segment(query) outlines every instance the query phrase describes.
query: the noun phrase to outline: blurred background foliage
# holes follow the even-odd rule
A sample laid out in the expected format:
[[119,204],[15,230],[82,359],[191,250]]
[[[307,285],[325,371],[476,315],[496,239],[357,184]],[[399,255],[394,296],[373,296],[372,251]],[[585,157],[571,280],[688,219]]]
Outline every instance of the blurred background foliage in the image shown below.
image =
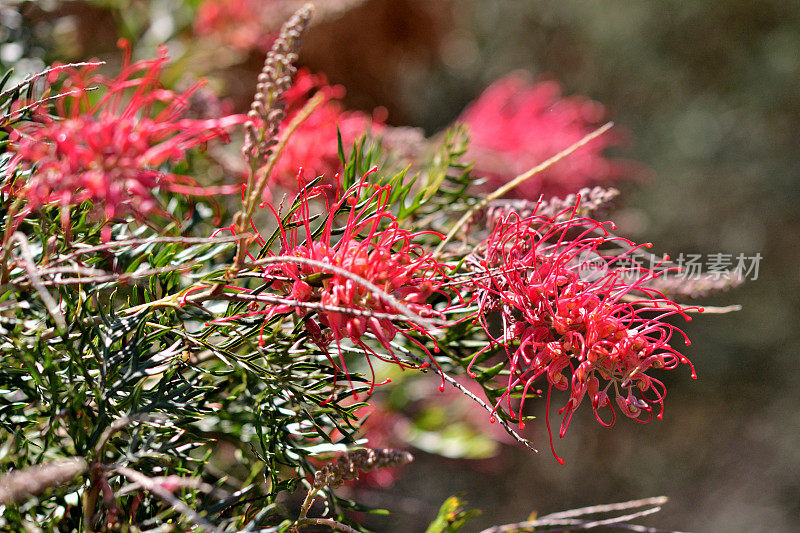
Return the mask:
[[[321,20],[309,33],[300,62],[347,88],[347,105],[366,110],[386,106],[391,124],[419,126],[432,135],[448,124],[493,80],[518,68],[562,83],[566,94],[583,94],[603,103],[631,141],[624,155],[648,167],[640,182],[626,187],[622,205],[611,216],[627,237],[654,242],[657,253],[761,253],[759,278],[736,290],[707,299],[713,305],[743,304],[740,313],[699,317],[684,328],[695,343],[685,351],[697,368],[699,380],[690,380],[687,373],[666,376],[669,394],[665,419],[643,426],[624,419],[609,431],[595,424],[588,409],[578,412],[568,436],[555,444],[567,464],[561,468],[548,453],[544,423],[531,424],[530,435],[543,451],[536,456],[513,444],[495,444],[479,437],[488,422],[460,426],[462,434],[425,431],[442,427],[460,408],[449,398],[435,396],[436,384],[404,383],[403,387],[378,392],[386,410],[407,411],[410,427],[385,416],[384,425],[415,445],[416,460],[389,490],[355,489],[361,502],[393,509],[392,517],[369,519],[374,530],[417,531],[430,521],[444,498],[459,492],[484,513],[475,519],[475,527],[525,519],[533,509],[543,512],[665,493],[672,503],[648,522],[653,526],[698,531],[792,531],[800,527],[800,393],[797,359],[800,354],[800,244],[797,231],[800,215],[800,3],[777,0],[592,1],[476,0],[368,0]],[[118,63],[117,37],[133,40],[139,57],[151,56],[156,44],[167,42],[173,59],[172,83],[202,76],[238,110],[246,109],[265,53],[260,47],[238,48],[197,32],[194,21],[202,0],[70,1],[0,2],[0,71],[15,65],[17,78],[54,62],[98,58]],[[283,21],[276,8],[273,26],[262,20],[266,35]]]

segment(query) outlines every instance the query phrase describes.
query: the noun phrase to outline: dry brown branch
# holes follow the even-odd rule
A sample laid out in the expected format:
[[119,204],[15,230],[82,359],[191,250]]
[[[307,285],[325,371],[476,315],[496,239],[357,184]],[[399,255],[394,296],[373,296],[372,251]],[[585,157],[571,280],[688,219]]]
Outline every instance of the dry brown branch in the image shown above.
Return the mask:
[[17,504],[40,494],[49,488],[55,487],[66,484],[80,474],[85,473],[88,469],[87,461],[79,456],[47,463],[5,473],[0,477],[0,505]]
[[126,477],[137,484],[142,488],[154,494],[166,502],[174,509],[183,515],[192,522],[194,526],[213,533],[222,533],[222,531],[216,527],[179,499],[174,496],[171,491],[159,482],[159,478],[151,478],[135,470],[122,466],[115,466],[113,471]]
[[10,246],[12,242],[16,241],[19,245],[26,271],[31,282],[59,329],[66,329],[66,323],[58,304],[43,284],[32,256],[26,236],[20,232],[15,232],[12,236],[7,246]]
[[[537,531],[546,531],[550,533],[592,529],[605,526],[645,533],[669,533],[660,529],[625,523],[660,511],[661,506],[669,500],[663,496],[613,504],[599,505],[554,513],[532,520],[491,527],[480,532],[483,533],[507,533],[530,530],[535,527]],[[591,514],[615,512],[640,507],[648,507],[652,507],[635,513],[597,520],[581,520],[574,518]]]

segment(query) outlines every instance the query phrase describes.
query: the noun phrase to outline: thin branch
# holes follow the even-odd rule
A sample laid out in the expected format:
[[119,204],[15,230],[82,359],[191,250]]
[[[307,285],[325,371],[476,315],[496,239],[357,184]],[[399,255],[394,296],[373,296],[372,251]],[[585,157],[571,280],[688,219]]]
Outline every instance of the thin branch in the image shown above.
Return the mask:
[[15,86],[0,93],[0,100],[16,91],[21,90],[22,88],[51,73],[69,68],[77,68],[87,66],[99,66],[106,63],[102,61],[92,61],[88,62],[83,62],[60,65],[47,68],[37,73],[26,76],[22,81]]
[[383,300],[392,306],[409,321],[435,334],[442,334],[438,329],[443,324],[438,321],[425,318],[416,313],[396,298],[381,289],[366,279],[340,267],[328,263],[300,257],[290,256],[275,256],[261,259],[244,266],[250,268],[269,264],[294,263],[310,266],[342,276],[365,288],[375,296]]
[[[608,526],[648,533],[655,533],[661,531],[643,526],[631,525],[622,523],[656,513],[661,510],[660,505],[652,508],[630,514],[599,520],[587,521],[564,518],[560,519],[548,519],[544,518],[535,520],[497,526],[483,530],[479,533],[505,533],[516,532],[524,529],[535,528],[539,531],[551,533],[592,529],[604,526]],[[547,529],[537,529],[545,526]]]
[[214,296],[214,299],[220,299],[228,301],[253,302],[259,302],[277,304],[303,308],[319,311],[333,312],[357,316],[373,317],[381,319],[396,320],[407,320],[407,315],[377,312],[365,309],[336,306],[313,302],[307,302],[279,297],[267,294],[259,294],[255,295],[243,293],[227,293]]
[[193,522],[198,527],[206,530],[212,533],[224,533],[212,524],[182,501],[174,496],[171,491],[167,490],[159,483],[135,470],[122,466],[117,466],[112,469],[118,473],[137,483],[144,489],[154,494],[168,503],[174,509]]
[[95,88],[89,88],[72,90],[64,93],[60,93],[49,97],[43,98],[25,106],[19,108],[1,117],[2,121],[11,122],[28,111],[42,106],[58,99],[75,94],[84,93],[97,89]]
[[55,259],[54,263],[65,262],[78,256],[99,251],[108,250],[115,248],[129,246],[135,246],[154,243],[167,243],[200,244],[231,243],[246,238],[243,234],[238,236],[217,237],[211,238],[205,237],[201,238],[185,237],[166,237],[156,236],[147,238],[143,238],[113,241],[99,245],[90,246],[78,249]]
[[515,178],[485,197],[466,211],[436,248],[433,255],[437,259],[443,251],[446,244],[450,242],[462,227],[469,222],[475,212],[483,208],[492,201],[502,196],[517,186],[543,171],[609,130],[613,126],[613,122],[609,122],[587,135],[580,140],[569,147]]
[[617,503],[596,505],[552,513],[539,518],[540,520],[549,519],[571,518],[591,514],[614,512],[641,507],[652,506],[660,506],[666,504],[670,498],[663,496],[658,496],[649,498],[633,500]]
[[36,290],[59,329],[66,329],[66,323],[64,317],[59,308],[59,305],[45,287],[38,273],[26,236],[20,232],[15,232],[9,241],[8,246],[14,241],[18,241],[24,265],[33,286]]
[[345,533],[360,533],[359,531],[351,527],[331,519],[321,518],[306,518],[297,522],[294,527],[294,531],[299,531],[299,529],[305,526],[318,525],[324,525],[329,527],[336,531],[341,531]]
[[58,460],[8,472],[0,475],[0,505],[17,504],[40,494],[49,488],[63,485],[71,481],[78,475],[86,472],[88,468],[85,458],[79,457],[73,457],[66,459]]
[[[445,373],[435,365],[429,366],[436,374],[456,388],[491,414],[496,412],[492,407],[453,378]],[[534,447],[530,440],[526,439],[517,433],[506,420],[503,419],[498,413],[494,418],[514,439],[522,444],[532,451],[538,454],[538,450]],[[398,349],[411,359],[418,363],[425,363],[423,360],[404,347],[392,342],[392,347]]]
[[83,267],[60,267],[49,269],[45,269],[39,272],[40,275],[74,274],[79,276],[84,275],[89,277],[79,277],[55,279],[45,283],[48,285],[60,285],[115,282],[125,282],[129,280],[142,278],[175,271],[189,270],[200,265],[200,263],[187,263],[151,269],[145,269],[129,273],[122,274],[110,273],[102,270]]

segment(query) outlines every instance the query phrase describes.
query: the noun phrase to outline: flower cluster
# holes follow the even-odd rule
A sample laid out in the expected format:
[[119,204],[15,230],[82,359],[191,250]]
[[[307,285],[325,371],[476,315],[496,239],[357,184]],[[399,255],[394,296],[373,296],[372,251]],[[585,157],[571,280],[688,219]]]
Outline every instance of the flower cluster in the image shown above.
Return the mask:
[[[96,64],[79,69],[60,69],[69,75],[61,88],[66,95],[57,102],[57,117],[40,108],[35,118],[12,129],[10,149],[13,153],[8,173],[36,169],[24,180],[6,176],[6,186],[13,195],[27,199],[29,210],[49,204],[59,204],[63,208],[90,200],[100,218],[105,219],[128,213],[141,218],[159,208],[152,192],[160,186],[175,192],[207,195],[220,191],[193,187],[191,178],[168,173],[159,169],[165,162],[183,159],[187,150],[216,138],[227,139],[227,130],[243,121],[243,117],[235,115],[203,120],[179,118],[189,105],[190,96],[199,88],[199,83],[181,94],[160,87],[159,78],[167,60],[166,48],[160,47],[158,58],[131,63],[131,47],[122,40],[125,56],[120,74],[113,80],[95,73]],[[62,218],[67,216],[67,209],[62,209]],[[99,95],[92,90],[99,87]]]
[[291,88],[282,95],[286,106],[286,115],[281,128],[285,128],[308,100],[313,93],[321,91],[327,100],[299,125],[284,148],[271,176],[271,183],[280,185],[289,189],[297,187],[296,177],[298,168],[303,168],[302,180],[305,184],[317,176],[326,176],[328,183],[332,183],[334,174],[342,169],[338,154],[338,140],[337,129],[341,133],[343,146],[350,147],[361,136],[371,131],[377,134],[385,130],[382,113],[377,113],[372,117],[360,111],[345,111],[339,101],[345,95],[343,86],[330,86],[323,75],[315,75],[304,69],[300,69]]
[[[471,143],[467,159],[474,159],[476,174],[487,177],[489,187],[494,189],[572,145],[593,131],[604,118],[605,110],[599,103],[577,96],[562,98],[559,84],[553,80],[531,84],[521,73],[506,76],[493,84],[463,112],[459,119],[470,126]],[[570,156],[547,169],[534,179],[528,180],[510,193],[516,197],[536,201],[543,193],[546,197],[573,193],[581,188],[604,184],[631,175],[630,165],[604,157],[604,149],[621,142],[617,136],[606,134],[594,140]]]
[[[374,168],[356,184],[344,191],[337,189],[330,202],[327,194],[328,184],[301,188],[296,200],[297,208],[285,223],[274,207],[266,203],[279,222],[281,248],[277,256],[271,253],[264,259],[264,279],[274,299],[262,308],[252,311],[248,316],[265,315],[265,320],[280,314],[294,314],[303,317],[310,339],[326,352],[331,342],[336,342],[341,367],[331,360],[337,370],[349,375],[339,343],[346,338],[368,354],[367,361],[372,370],[371,356],[409,368],[414,366],[397,358],[391,342],[399,332],[427,352],[426,348],[409,334],[412,330],[429,336],[433,323],[429,318],[439,316],[426,301],[438,288],[439,265],[418,241],[426,232],[413,232],[400,227],[388,209],[392,187],[367,184],[367,177],[378,169]],[[311,222],[317,216],[311,214],[310,200],[320,198],[326,204],[322,215],[327,217],[322,227],[313,229]],[[380,355],[364,342],[367,335],[376,339],[388,355]],[[334,228],[338,213],[345,217],[343,228]],[[257,241],[265,247],[266,241],[257,234]],[[218,321],[232,320],[240,317],[227,317]]]
[[[606,426],[614,425],[615,413],[610,396],[625,415],[638,420],[645,412],[650,415],[641,422],[647,422],[652,416],[652,404],[659,404],[663,413],[664,385],[646,373],[653,368],[671,369],[689,361],[669,344],[673,333],[678,332],[688,341],[681,331],[663,319],[676,314],[688,319],[687,310],[645,285],[664,271],[626,266],[633,252],[643,247],[610,234],[613,225],[575,216],[576,206],[551,218],[537,215],[521,218],[512,213],[503,218],[481,247],[482,256],[474,259],[480,312],[476,315],[492,341],[484,351],[500,345],[508,356],[508,376],[507,389],[496,405],[495,410],[505,401],[512,418],[518,418],[521,428],[525,397],[540,377],[548,383],[548,406],[552,388],[571,392],[569,399],[559,413],[564,414],[559,435],[563,437],[574,412],[587,394],[598,422]],[[502,321],[502,333],[496,336],[491,334],[493,314]],[[515,412],[510,398],[520,392],[522,400]],[[599,409],[610,408],[610,420],[603,421]]]

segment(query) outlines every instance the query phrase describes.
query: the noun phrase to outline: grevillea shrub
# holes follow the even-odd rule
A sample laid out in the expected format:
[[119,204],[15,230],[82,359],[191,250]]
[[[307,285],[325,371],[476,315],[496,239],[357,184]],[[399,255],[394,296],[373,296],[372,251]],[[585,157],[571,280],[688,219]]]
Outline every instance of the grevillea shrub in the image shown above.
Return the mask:
[[[602,115],[591,101],[559,100],[554,86],[521,86],[517,78],[506,79],[464,113],[475,142],[459,124],[423,143],[411,165],[395,154],[397,136],[372,116],[346,110],[335,102],[340,90],[295,67],[299,46],[314,10],[305,5],[290,18],[272,40],[249,113],[200,120],[187,115],[196,85],[180,93],[161,81],[170,59],[162,47],[155,58],[134,61],[126,44],[120,73],[109,77],[99,62],[57,66],[0,92],[0,460],[0,529],[16,531],[357,531],[364,507],[342,495],[343,482],[358,496],[358,481],[384,486],[402,474],[414,448],[461,457],[484,457],[502,441],[536,450],[525,427],[534,402],[558,402],[563,437],[577,408],[588,404],[602,425],[660,418],[666,403],[665,371],[687,367],[695,378],[687,340],[676,324],[701,308],[676,303],[669,294],[683,294],[668,259],[644,263],[644,248],[623,237],[599,213],[618,192],[593,186],[619,176],[599,152],[610,140],[589,127]],[[563,159],[517,183],[518,190],[564,190],[573,195],[532,201],[501,200],[503,189],[483,188],[480,178],[512,178],[561,151]],[[475,408],[414,430],[414,416],[452,399],[463,394]],[[456,531],[473,516],[456,497],[447,500],[427,531]],[[616,522],[581,519],[594,509],[544,517],[502,529],[605,525]],[[487,171],[482,153],[491,140],[498,155],[509,158],[503,174]],[[610,511],[661,505],[661,498],[603,507]],[[457,447],[435,440],[461,423]],[[233,139],[228,152],[209,153],[209,144]],[[364,447],[398,442],[402,450]],[[508,86],[521,93],[504,105]],[[221,3],[206,2],[204,10],[223,9]],[[241,165],[217,164],[236,157]],[[436,378],[414,381],[423,372]]]

